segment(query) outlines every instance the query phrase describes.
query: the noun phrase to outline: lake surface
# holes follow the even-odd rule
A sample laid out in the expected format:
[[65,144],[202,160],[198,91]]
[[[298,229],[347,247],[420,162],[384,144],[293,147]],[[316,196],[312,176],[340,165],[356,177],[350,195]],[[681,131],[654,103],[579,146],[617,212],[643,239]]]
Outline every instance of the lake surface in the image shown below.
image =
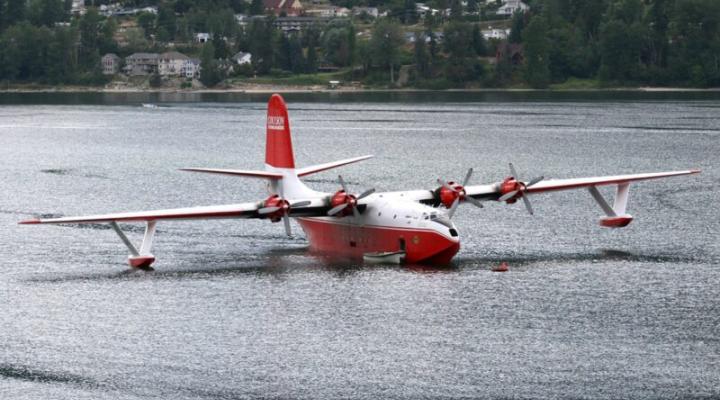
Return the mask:
[[[434,188],[438,177],[461,180],[469,166],[475,168],[473,183],[497,182],[509,174],[507,162],[513,162],[525,180],[540,175],[557,178],[702,168],[703,174],[631,185],[629,211],[636,219],[627,229],[609,230],[597,226],[602,212],[585,190],[533,196],[534,216],[529,216],[521,205],[487,203],[484,209],[462,206],[455,217],[463,245],[452,267],[368,266],[308,253],[300,227],[294,223],[296,238],[286,238],[281,225],[251,220],[159,223],[154,252],[158,259],[153,272],[128,271],[125,247],[107,226],[17,226],[17,221],[35,216],[73,215],[254,201],[267,196],[261,181],[180,172],[181,167],[263,168],[265,95],[200,97],[160,95],[1,95],[0,100],[0,251],[4,262],[0,282],[0,399],[30,399],[441,398],[716,398],[720,396],[720,170],[720,101],[715,94],[656,94],[554,95],[545,93],[483,96],[463,94],[374,97],[326,94],[287,96],[298,166],[372,153],[375,159],[313,176],[307,181],[318,190],[335,191],[338,170],[356,191]],[[127,225],[130,236],[139,241],[143,227]],[[511,266],[507,274],[490,271],[504,260]],[[141,102],[156,102],[159,108],[142,108]]]

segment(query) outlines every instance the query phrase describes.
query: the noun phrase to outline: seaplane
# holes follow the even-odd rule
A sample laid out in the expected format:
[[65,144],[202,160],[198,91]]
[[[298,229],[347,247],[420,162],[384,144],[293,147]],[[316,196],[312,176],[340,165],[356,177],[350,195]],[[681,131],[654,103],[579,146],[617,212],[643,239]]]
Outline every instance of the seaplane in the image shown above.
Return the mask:
[[[307,236],[310,251],[378,261],[386,258],[397,262],[441,265],[450,263],[460,248],[460,235],[452,220],[459,205],[468,204],[483,208],[484,204],[497,203],[511,204],[522,202],[528,213],[533,214],[530,197],[547,192],[586,188],[603,213],[598,222],[602,227],[621,228],[629,225],[634,218],[626,211],[630,184],[641,181],[700,173],[698,169],[667,172],[565,179],[546,179],[541,176],[526,181],[521,180],[513,165],[509,164],[510,176],[499,182],[469,186],[474,169],[469,169],[461,182],[438,179],[434,187],[417,190],[380,192],[370,189],[357,193],[350,192],[342,176],[338,176],[338,190],[331,194],[310,189],[302,180],[307,176],[371,158],[369,155],[298,168],[295,163],[287,106],[280,94],[273,94],[268,102],[266,125],[265,170],[246,170],[191,167],[182,169],[186,171],[267,180],[271,196],[257,201],[234,204],[45,219],[28,219],[18,224],[109,224],[129,251],[128,264],[134,268],[149,268],[156,260],[151,251],[158,221],[173,220],[242,219],[260,219],[283,224],[287,235],[292,236],[290,218],[295,218]],[[145,223],[144,236],[138,249],[126,235],[118,223]],[[612,206],[598,188],[604,186],[616,186]]]

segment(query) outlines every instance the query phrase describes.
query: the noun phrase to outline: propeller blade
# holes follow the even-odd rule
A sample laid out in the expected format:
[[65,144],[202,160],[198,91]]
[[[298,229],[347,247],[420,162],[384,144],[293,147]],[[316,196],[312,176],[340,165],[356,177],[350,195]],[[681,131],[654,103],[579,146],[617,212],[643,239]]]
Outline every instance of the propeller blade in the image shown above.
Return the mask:
[[517,172],[514,167],[512,163],[509,163],[509,167],[512,175],[517,181],[519,179],[518,176]]
[[263,207],[265,208],[261,208],[258,210],[258,214],[262,215],[271,214],[280,210],[282,208],[280,207]]
[[470,168],[468,171],[466,176],[464,180],[462,185],[463,187],[467,185],[471,177],[473,172],[473,168]]
[[517,195],[517,194],[519,191],[518,190],[514,190],[514,191],[509,192],[499,198],[498,197],[498,201],[505,201],[510,199]]
[[460,200],[458,196],[453,202],[449,210],[448,214],[448,218],[451,219],[452,219],[453,216],[458,205]]
[[309,201],[301,201],[299,202],[293,203],[289,206],[292,208],[301,207],[305,207],[311,204],[313,202]]
[[454,192],[457,192],[455,188],[452,187],[447,183],[441,179],[437,179],[437,182],[442,186],[445,188]]
[[352,209],[353,215],[356,220],[360,218],[360,214],[356,207],[352,207]]
[[529,182],[526,186],[526,187],[530,187],[538,183],[543,180],[544,180],[544,176],[539,176]]
[[529,200],[526,195],[524,195],[520,197],[522,198],[526,208],[530,215],[534,215],[534,213],[531,205]]
[[359,200],[364,198],[374,193],[376,189],[372,188],[367,190],[358,196],[356,200]]
[[327,216],[333,216],[338,213],[344,210],[348,205],[348,203],[343,203],[329,210],[327,214],[329,215]]
[[341,175],[339,175],[338,178],[340,184],[342,188],[345,192],[345,193],[349,193],[347,189],[346,185]]
[[291,227],[290,222],[290,220],[287,214],[283,215],[283,220],[285,228],[285,233],[286,231],[287,236],[292,237]]
[[476,199],[469,196],[466,196],[464,199],[477,207],[482,208],[484,207],[480,201]]

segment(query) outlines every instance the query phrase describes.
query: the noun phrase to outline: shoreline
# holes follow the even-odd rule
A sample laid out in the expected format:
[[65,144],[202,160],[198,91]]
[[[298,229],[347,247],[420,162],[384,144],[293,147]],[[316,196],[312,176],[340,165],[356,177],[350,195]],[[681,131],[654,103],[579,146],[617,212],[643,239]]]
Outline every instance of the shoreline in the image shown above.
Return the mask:
[[18,86],[14,87],[0,88],[0,94],[47,93],[102,93],[115,94],[148,93],[207,94],[237,93],[258,94],[287,93],[392,93],[500,93],[504,92],[511,93],[516,92],[541,93],[545,92],[552,93],[595,92],[599,93],[606,92],[689,92],[720,92],[720,87],[716,88],[651,87],[619,87],[597,88],[540,89],[524,88],[488,88],[446,89],[438,90],[411,88],[399,88],[395,89],[383,88],[375,88],[341,87],[332,89],[324,86],[299,86],[265,85],[256,84],[245,87],[240,86],[227,88],[213,89],[141,88],[123,88],[79,86],[33,87]]

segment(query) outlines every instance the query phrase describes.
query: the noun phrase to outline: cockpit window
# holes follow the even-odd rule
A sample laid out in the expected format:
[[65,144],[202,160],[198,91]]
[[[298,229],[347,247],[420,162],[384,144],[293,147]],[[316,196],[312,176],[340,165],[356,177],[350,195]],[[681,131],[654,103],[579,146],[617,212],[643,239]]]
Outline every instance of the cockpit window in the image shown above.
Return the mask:
[[455,228],[450,220],[450,219],[445,216],[436,216],[436,218],[432,221],[438,223],[448,228]]

